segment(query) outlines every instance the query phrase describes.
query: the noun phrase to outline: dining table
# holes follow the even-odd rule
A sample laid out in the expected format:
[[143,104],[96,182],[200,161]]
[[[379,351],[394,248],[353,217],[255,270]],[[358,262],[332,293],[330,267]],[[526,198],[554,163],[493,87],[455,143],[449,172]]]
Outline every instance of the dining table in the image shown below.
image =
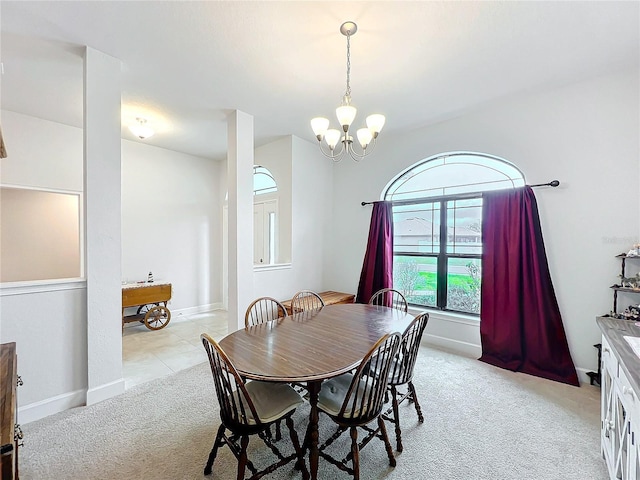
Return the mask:
[[220,345],[233,363],[239,374],[248,379],[261,381],[306,384],[310,409],[308,429],[309,467],[311,480],[317,479],[319,457],[318,446],[318,395],[323,381],[350,371],[357,367],[363,358],[380,338],[387,333],[404,332],[414,318],[411,314],[387,307],[362,304],[327,305],[321,309],[299,312],[292,315],[242,329],[229,334],[220,341]]

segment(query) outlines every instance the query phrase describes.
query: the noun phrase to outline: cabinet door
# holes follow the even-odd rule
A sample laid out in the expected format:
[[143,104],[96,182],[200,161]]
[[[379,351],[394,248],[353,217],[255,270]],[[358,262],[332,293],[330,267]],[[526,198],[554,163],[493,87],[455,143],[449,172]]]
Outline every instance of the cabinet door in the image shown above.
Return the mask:
[[618,384],[614,384],[613,402],[614,418],[613,440],[613,454],[615,478],[626,480],[630,480],[629,469],[630,471],[631,457],[630,425],[629,411],[623,400],[623,396]]
[[608,356],[603,355],[601,369],[601,448],[603,457],[607,465],[607,468],[610,473],[614,471],[614,440],[616,436],[615,429],[615,390],[613,382],[613,377],[610,370],[606,364]]
[[631,480],[637,480],[640,475],[640,469],[638,469],[638,440],[637,436],[640,431],[638,427],[640,424],[640,402],[637,397],[637,393],[633,389],[621,366],[619,364],[618,378],[616,383],[620,403],[622,404],[627,426],[627,432],[626,443],[622,442],[620,446],[622,451],[620,454],[621,462],[626,459],[626,472],[623,466],[619,469],[623,478]]
[[639,423],[638,419],[634,418],[630,426],[631,451],[631,455],[629,459],[630,462],[629,477],[632,480],[640,480],[640,450],[639,446],[640,442],[640,438],[637,437],[640,434]]

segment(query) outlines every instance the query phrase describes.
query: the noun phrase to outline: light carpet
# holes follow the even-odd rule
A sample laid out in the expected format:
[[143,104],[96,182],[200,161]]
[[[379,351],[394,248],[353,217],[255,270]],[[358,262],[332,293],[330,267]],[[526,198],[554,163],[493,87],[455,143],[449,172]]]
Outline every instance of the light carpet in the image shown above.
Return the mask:
[[[421,347],[414,381],[426,421],[419,425],[413,405],[401,405],[404,452],[396,455],[397,467],[389,467],[382,442],[374,439],[361,453],[361,479],[512,480],[604,480],[608,476],[600,451],[599,389],[588,385],[578,388],[502,370],[475,360],[428,347]],[[203,476],[203,468],[219,425],[218,408],[208,364],[201,364],[168,377],[135,387],[121,395],[95,405],[69,410],[23,426],[26,443],[20,451],[20,476],[22,480],[146,479],[163,480],[194,479],[235,479],[236,459],[225,446],[219,453],[211,477]],[[269,453],[258,438],[250,440],[249,457],[259,465],[272,460]],[[320,458],[319,479],[345,479],[349,476]],[[289,464],[266,478],[278,479],[302,478]],[[306,426],[308,408],[305,404],[295,414],[296,427],[301,438]],[[335,429],[327,416],[321,415],[320,430],[321,440]],[[334,447],[347,453],[349,437],[344,435]],[[291,448],[288,436],[280,443],[285,451]],[[395,447],[393,428],[388,428],[391,441]]]

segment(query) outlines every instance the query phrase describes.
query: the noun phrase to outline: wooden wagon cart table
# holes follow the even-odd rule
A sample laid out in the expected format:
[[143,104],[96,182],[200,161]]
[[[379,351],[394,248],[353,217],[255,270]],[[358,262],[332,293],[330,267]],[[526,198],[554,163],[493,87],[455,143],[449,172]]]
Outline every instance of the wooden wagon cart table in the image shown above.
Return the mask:
[[241,375],[252,380],[292,383],[306,383],[309,392],[310,414],[309,424],[310,438],[310,471],[312,479],[316,480],[318,469],[318,395],[322,381],[349,371],[356,367],[380,337],[388,333],[403,332],[413,319],[412,315],[391,308],[360,304],[337,304],[314,310],[296,313],[290,316],[233,332],[221,340],[220,344]]
[[[122,285],[122,313],[123,329],[125,323],[134,322],[138,321],[144,323],[150,330],[158,330],[163,328],[169,323],[171,316],[170,310],[167,307],[167,303],[171,298],[172,288],[171,283],[132,283]],[[135,314],[125,316],[125,308],[138,307]]]

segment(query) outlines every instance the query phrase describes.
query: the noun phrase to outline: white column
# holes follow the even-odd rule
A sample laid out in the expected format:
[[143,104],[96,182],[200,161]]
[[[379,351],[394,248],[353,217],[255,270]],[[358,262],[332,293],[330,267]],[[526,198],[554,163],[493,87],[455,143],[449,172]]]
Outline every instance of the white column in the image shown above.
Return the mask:
[[122,361],[121,256],[121,61],[86,46],[84,62],[84,206],[85,228],[85,262],[87,286],[87,367],[88,375],[87,406],[123,392]]
[[228,326],[229,333],[244,327],[244,312],[253,299],[254,284],[253,277],[253,170],[254,156],[253,117],[241,111],[234,111],[228,117],[228,151],[227,162],[228,198]]

